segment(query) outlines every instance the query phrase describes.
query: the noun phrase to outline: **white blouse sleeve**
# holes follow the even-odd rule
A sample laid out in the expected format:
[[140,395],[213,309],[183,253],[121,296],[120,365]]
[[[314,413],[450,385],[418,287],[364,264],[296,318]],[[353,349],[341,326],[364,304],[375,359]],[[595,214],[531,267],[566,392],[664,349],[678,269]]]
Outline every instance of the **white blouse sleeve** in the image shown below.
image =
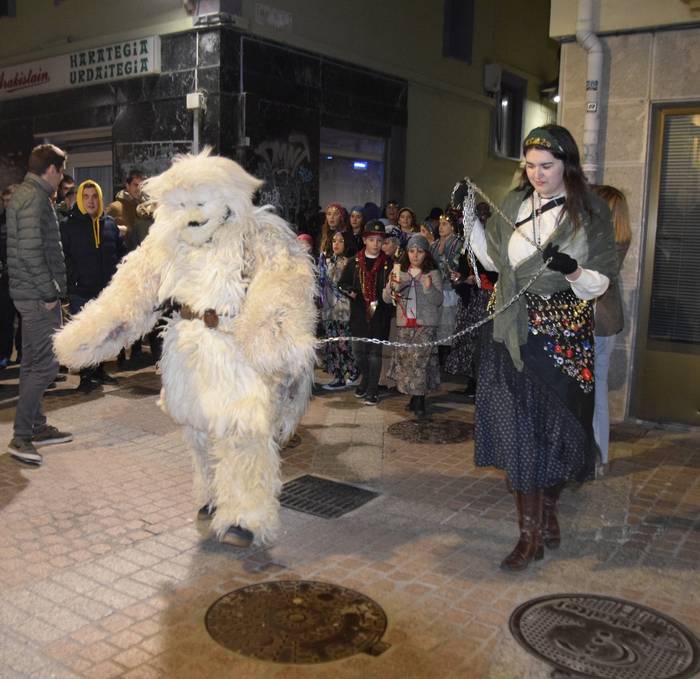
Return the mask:
[[583,300],[589,300],[597,298],[607,290],[610,282],[609,278],[603,274],[593,270],[581,268],[579,277],[574,281],[570,280],[568,276],[566,277],[570,284],[573,292],[578,297]]
[[470,238],[470,243],[473,251],[482,266],[488,271],[497,272],[498,270],[492,260],[489,256],[485,231],[484,227],[477,217],[474,221]]

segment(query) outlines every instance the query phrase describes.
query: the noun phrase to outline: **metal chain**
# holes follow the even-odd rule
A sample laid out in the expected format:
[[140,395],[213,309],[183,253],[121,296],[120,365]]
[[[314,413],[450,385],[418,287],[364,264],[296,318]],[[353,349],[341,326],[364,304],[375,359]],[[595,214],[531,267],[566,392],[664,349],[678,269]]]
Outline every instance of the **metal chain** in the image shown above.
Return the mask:
[[545,262],[532,278],[514,295],[503,306],[476,322],[466,327],[461,331],[450,336],[429,342],[417,343],[406,343],[363,337],[347,337],[345,336],[326,338],[317,341],[318,345],[349,341],[355,341],[393,347],[404,348],[424,348],[438,346],[472,332],[492,320],[511,306],[518,300],[544,271],[548,264]]
[[531,239],[511,221],[509,217],[507,217],[497,205],[493,203],[489,197],[469,178],[465,176],[464,180],[472,189],[480,194],[485,200],[485,201],[493,210],[497,214],[519,234],[523,238],[533,246],[538,251],[542,253],[543,249],[542,247]]
[[[349,341],[355,341],[399,348],[423,348],[439,346],[472,332],[489,322],[502,313],[515,303],[543,273],[551,261],[551,257],[543,263],[534,276],[501,307],[478,321],[466,327],[458,333],[431,342],[415,343],[406,343],[363,337],[335,337],[318,340],[319,345]],[[478,192],[493,210],[497,214],[526,240],[538,251],[542,253],[543,249],[520,230],[484,192],[469,178],[465,176],[464,181],[474,192]]]

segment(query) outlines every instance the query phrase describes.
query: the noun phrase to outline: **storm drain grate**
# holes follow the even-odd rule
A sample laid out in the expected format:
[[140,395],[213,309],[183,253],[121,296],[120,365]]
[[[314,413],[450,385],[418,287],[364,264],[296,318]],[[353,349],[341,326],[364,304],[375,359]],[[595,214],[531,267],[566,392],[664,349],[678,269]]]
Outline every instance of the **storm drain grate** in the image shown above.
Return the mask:
[[224,595],[211,606],[205,616],[206,629],[215,641],[226,648],[248,657],[280,663],[320,663],[342,659],[360,653],[378,655],[389,647],[381,639],[387,627],[386,614],[376,602],[359,592],[328,583],[292,580],[260,583],[241,588]]
[[293,510],[328,519],[337,518],[363,505],[378,496],[378,493],[350,485],[310,475],[303,475],[284,484],[280,498],[281,505]]
[[514,609],[509,622],[511,632],[517,641],[528,651],[555,668],[552,677],[585,677],[589,679],[683,679],[691,677],[700,669],[700,644],[695,636],[682,624],[663,614],[639,604],[611,597],[580,594],[556,594],[531,600]]

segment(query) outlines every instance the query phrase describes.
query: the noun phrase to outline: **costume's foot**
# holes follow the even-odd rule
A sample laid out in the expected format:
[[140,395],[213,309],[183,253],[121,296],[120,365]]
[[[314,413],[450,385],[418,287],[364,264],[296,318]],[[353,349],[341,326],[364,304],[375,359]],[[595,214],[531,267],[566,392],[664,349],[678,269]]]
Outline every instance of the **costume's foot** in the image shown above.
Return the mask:
[[206,504],[198,510],[197,515],[197,520],[211,520],[216,512],[216,506],[212,503],[210,504]]
[[114,376],[107,374],[101,366],[94,374],[94,379],[102,384],[116,385],[118,382],[117,378],[113,377]]
[[220,538],[220,542],[233,546],[244,548],[248,547],[252,544],[254,536],[252,532],[239,526],[230,526],[224,535]]
[[378,404],[378,397],[376,394],[372,395],[367,394],[363,400],[363,405],[373,406]]
[[82,393],[89,393],[97,389],[101,386],[99,382],[89,377],[81,377],[80,382],[76,390]]
[[409,402],[403,408],[407,411],[414,411],[415,408],[416,396],[411,396],[411,398]]
[[364,398],[366,395],[367,391],[367,387],[361,384],[356,387],[354,394],[356,398]]
[[507,571],[521,571],[527,568],[531,561],[541,560],[544,555],[544,549],[542,537],[543,493],[541,489],[526,494],[517,490],[515,494],[516,506],[518,511],[520,532],[520,539],[510,554],[501,562],[500,569]]

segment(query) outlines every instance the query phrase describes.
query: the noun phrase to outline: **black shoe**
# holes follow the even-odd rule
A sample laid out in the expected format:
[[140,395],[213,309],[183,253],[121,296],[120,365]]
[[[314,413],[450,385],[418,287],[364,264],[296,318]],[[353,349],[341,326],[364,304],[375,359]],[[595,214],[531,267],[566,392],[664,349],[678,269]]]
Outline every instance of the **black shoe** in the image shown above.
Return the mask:
[[414,395],[415,396],[411,396],[410,401],[405,405],[404,409],[408,411],[414,411],[415,409],[416,396]]
[[419,395],[421,396],[416,396],[415,407],[414,409],[417,419],[421,420],[426,418],[427,414],[425,400],[425,395]]
[[471,380],[466,384],[466,386],[463,393],[465,397],[472,399],[475,397],[476,385],[475,381]]
[[225,534],[220,538],[220,542],[237,547],[246,548],[252,544],[254,536],[252,532],[239,526],[234,525],[229,527]]
[[71,433],[61,431],[54,426],[47,424],[33,434],[31,441],[37,447],[68,442],[73,441],[73,436]]
[[367,392],[367,387],[365,386],[360,385],[355,389],[354,395],[358,398],[364,398]]
[[90,377],[84,376],[80,378],[80,382],[76,390],[82,393],[89,393],[101,387],[101,384],[97,381]]
[[10,442],[7,449],[12,457],[24,463],[34,466],[40,466],[43,461],[43,457],[36,449],[33,443],[29,440],[15,437]]
[[205,505],[198,510],[197,515],[197,520],[211,520],[216,512],[216,506],[212,503]]
[[378,397],[375,393],[375,395],[368,395],[364,398],[363,403],[365,405],[377,405],[378,403]]
[[101,366],[94,372],[94,379],[98,382],[102,384],[107,384],[114,385],[118,384],[118,380],[114,377],[105,372],[103,367]]

